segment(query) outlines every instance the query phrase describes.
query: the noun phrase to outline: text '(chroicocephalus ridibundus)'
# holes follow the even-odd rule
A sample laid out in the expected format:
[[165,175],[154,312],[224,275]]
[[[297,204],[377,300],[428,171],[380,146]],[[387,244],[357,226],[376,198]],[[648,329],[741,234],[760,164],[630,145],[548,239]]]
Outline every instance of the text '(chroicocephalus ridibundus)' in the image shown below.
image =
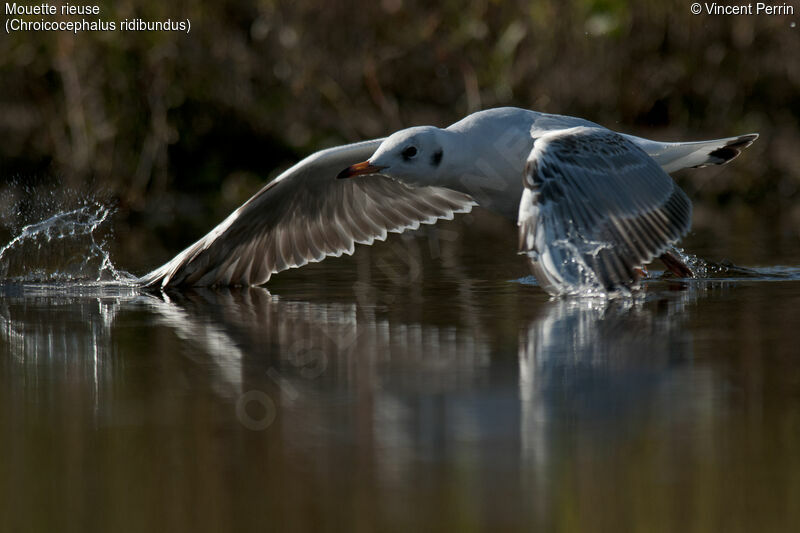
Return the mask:
[[[575,292],[589,286],[606,292],[636,286],[638,267],[661,255],[690,229],[691,202],[667,173],[678,169],[728,163],[757,138],[756,134],[716,140],[684,143],[663,143],[614,132],[587,120],[514,108],[498,108],[475,113],[444,129],[428,126],[405,129],[384,138],[332,148],[311,155],[274,179],[209,233],[167,263],[140,279],[148,287],[188,286],[261,285],[274,273],[353,251],[355,243],[369,244],[386,238],[388,232],[400,232],[471,210],[476,204],[519,222],[521,252],[527,254],[538,281],[551,294]],[[676,258],[664,256],[669,269],[686,272]]]

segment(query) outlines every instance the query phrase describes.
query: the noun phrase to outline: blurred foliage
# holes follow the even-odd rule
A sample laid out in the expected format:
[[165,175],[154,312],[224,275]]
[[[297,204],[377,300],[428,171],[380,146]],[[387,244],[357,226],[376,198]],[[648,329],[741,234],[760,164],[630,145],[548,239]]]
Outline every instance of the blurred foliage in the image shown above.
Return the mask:
[[586,117],[609,127],[662,139],[697,139],[760,131],[763,137],[739,162],[696,182],[680,177],[697,199],[753,201],[800,197],[800,128],[800,73],[797,16],[692,16],[686,1],[577,0],[442,2],[434,4],[413,0],[339,1],[323,5],[309,1],[204,2],[189,0],[168,3],[125,0],[100,3],[104,21],[138,17],[148,20],[191,18],[192,33],[117,32],[72,34],[48,32],[15,33],[0,42],[0,177],[22,183],[56,179],[66,187],[101,186],[116,196],[130,215],[155,226],[168,225],[173,214],[203,215],[203,227],[235,206],[277,171],[309,152],[334,144],[381,136],[402,127],[421,124],[446,125],[477,109],[508,105]]

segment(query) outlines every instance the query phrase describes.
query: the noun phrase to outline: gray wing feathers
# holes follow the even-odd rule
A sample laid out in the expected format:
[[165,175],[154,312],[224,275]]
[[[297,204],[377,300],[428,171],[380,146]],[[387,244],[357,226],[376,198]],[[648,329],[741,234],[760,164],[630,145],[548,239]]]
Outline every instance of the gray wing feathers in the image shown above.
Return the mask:
[[634,268],[648,262],[662,253],[689,230],[691,219],[691,204],[685,194],[651,157],[625,137],[605,129],[581,127],[552,133],[537,139],[526,167],[525,190],[520,208],[520,250],[530,255],[539,273],[548,279],[540,281],[557,289],[584,282],[587,273],[606,289],[629,285],[635,281]]
[[369,157],[381,140],[376,140],[319,152],[300,162],[267,185],[208,234],[161,267],[146,275],[140,280],[145,286],[158,287],[185,285],[205,286],[226,285],[257,285],[265,283],[273,273],[319,261],[326,257],[352,253],[356,244],[366,244],[385,239],[388,232],[400,232],[443,219],[451,219],[454,213],[469,211],[475,204],[468,195],[439,187],[412,188],[384,176],[370,176],[346,180],[334,179],[341,169]]

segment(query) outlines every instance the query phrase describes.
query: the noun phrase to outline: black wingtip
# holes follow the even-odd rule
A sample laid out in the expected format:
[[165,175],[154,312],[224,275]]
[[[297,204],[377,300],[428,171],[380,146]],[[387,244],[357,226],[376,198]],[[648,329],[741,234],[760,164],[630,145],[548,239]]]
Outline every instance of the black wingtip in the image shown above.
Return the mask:
[[743,135],[732,140],[722,147],[716,149],[709,153],[709,157],[718,160],[713,162],[720,165],[728,162],[739,156],[742,150],[750,146],[760,135],[756,133]]

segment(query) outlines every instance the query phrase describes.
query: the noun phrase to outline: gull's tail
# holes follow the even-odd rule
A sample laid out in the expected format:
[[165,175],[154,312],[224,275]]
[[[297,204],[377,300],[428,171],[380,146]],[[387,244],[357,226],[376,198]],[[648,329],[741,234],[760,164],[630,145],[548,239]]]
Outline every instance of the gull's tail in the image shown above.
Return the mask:
[[735,137],[705,141],[664,143],[626,135],[656,161],[666,173],[670,173],[685,168],[699,167],[725,164],[738,156],[742,150],[750,146],[758,137],[758,133],[752,133]]

